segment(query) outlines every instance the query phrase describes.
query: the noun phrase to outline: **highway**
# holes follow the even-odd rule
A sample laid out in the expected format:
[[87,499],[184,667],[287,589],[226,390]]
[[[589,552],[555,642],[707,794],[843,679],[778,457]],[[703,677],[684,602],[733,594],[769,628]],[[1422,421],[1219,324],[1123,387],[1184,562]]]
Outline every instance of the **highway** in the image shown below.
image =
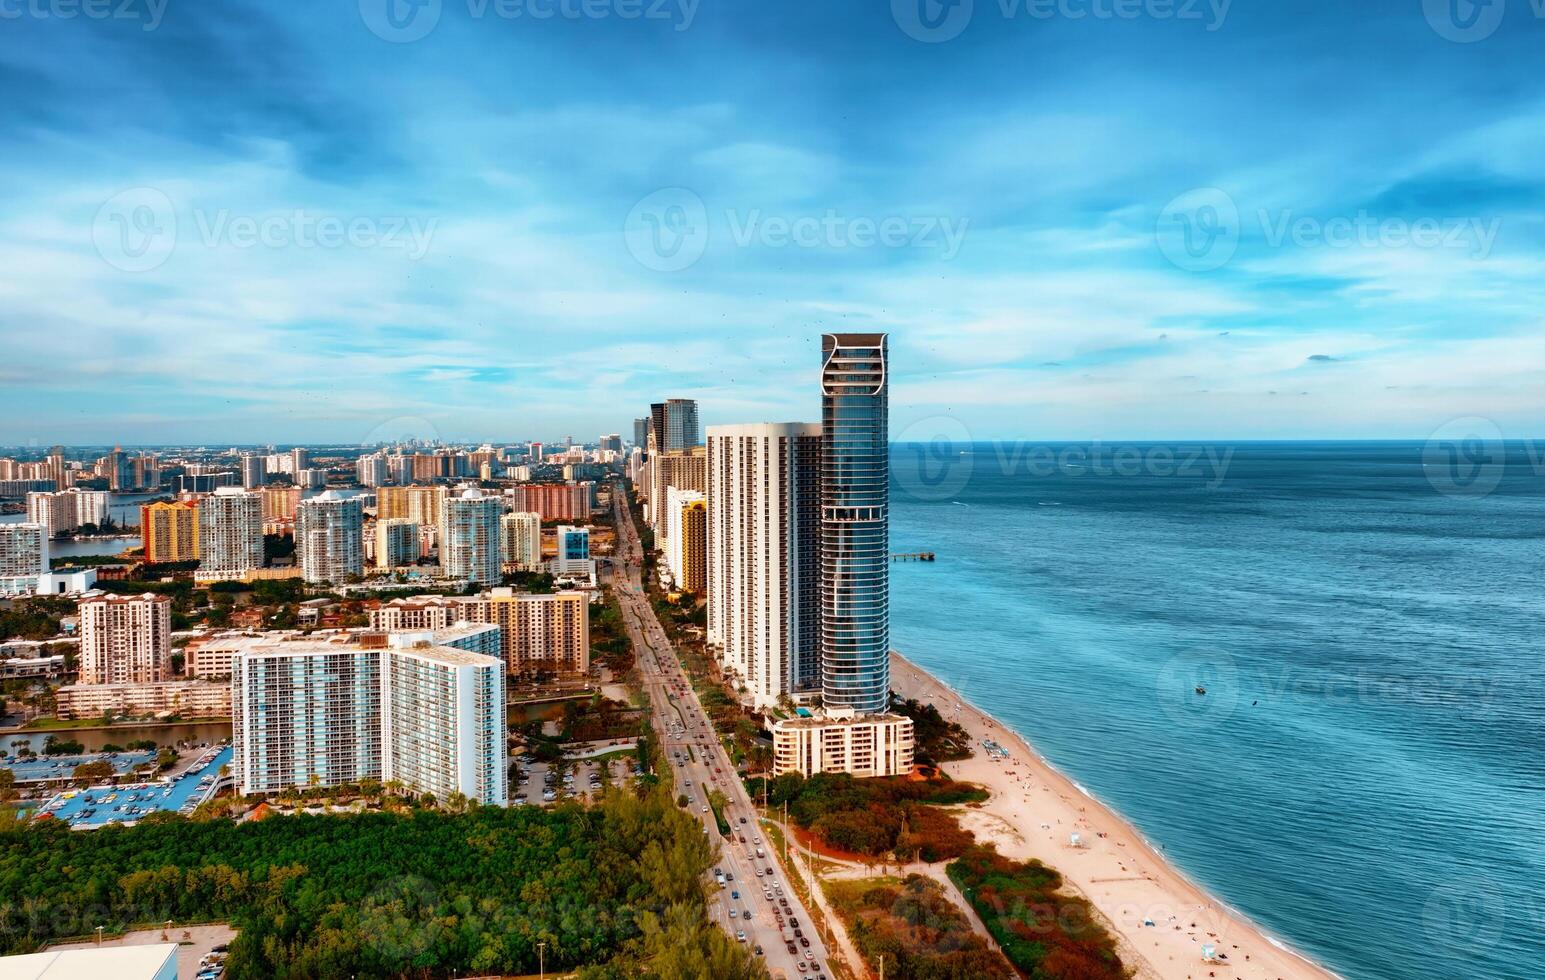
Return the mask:
[[[828,977],[827,949],[762,832],[754,808],[650,604],[640,578],[642,550],[621,484],[615,484],[612,496],[616,513],[617,543],[615,556],[603,568],[619,602],[653,712],[656,732],[675,773],[675,791],[690,798],[689,811],[702,821],[711,839],[722,840],[722,856],[717,868],[727,876],[723,886],[710,879],[710,912],[729,934],[760,950],[773,977]],[[708,802],[708,793],[717,788],[729,802],[724,816],[731,826],[731,837],[721,837]]]

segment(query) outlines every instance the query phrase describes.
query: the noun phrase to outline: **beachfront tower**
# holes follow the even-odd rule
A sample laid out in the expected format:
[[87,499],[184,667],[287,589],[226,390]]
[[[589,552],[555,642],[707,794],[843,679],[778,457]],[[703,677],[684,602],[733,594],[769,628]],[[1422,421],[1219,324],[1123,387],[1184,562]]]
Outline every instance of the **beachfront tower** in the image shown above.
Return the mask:
[[880,713],[888,708],[889,676],[888,607],[888,430],[887,339],[885,334],[825,334],[822,341],[822,574],[822,697],[827,710],[851,709],[855,713]]

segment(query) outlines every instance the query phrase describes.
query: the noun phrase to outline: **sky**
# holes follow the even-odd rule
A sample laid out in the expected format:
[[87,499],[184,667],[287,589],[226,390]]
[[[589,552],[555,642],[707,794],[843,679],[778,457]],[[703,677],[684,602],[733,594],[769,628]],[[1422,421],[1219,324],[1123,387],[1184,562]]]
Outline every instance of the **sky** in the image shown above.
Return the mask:
[[468,441],[630,435],[630,420],[664,397],[699,398],[704,424],[818,419],[819,334],[844,330],[890,333],[892,438],[1176,439],[1413,438],[1478,416],[1509,438],[1545,436],[1545,194],[1545,0],[1297,2],[1293,0],[790,0],[316,0],[302,4],[160,0],[0,0],[0,445],[365,442],[402,436]]

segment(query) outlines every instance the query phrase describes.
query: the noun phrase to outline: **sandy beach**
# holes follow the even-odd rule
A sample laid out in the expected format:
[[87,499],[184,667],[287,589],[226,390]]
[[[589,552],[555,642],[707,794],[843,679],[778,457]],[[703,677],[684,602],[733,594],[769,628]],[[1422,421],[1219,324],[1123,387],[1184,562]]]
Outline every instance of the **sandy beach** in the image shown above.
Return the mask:
[[[960,723],[973,737],[975,756],[943,766],[951,777],[984,784],[992,798],[981,809],[965,809],[961,823],[983,841],[991,841],[1003,855],[1022,860],[1036,858],[1061,872],[1069,888],[1092,902],[1118,936],[1123,961],[1136,968],[1136,977],[1160,980],[1200,980],[1211,977],[1244,980],[1325,980],[1337,975],[1270,941],[1258,926],[1222,905],[1174,869],[1121,816],[1088,795],[1041,758],[1018,736],[902,656],[893,652],[891,686],[902,696],[933,703],[946,719]],[[1009,752],[1006,759],[991,758],[982,747],[982,739],[992,739]],[[1208,943],[1227,959],[1204,962],[1203,947]]]

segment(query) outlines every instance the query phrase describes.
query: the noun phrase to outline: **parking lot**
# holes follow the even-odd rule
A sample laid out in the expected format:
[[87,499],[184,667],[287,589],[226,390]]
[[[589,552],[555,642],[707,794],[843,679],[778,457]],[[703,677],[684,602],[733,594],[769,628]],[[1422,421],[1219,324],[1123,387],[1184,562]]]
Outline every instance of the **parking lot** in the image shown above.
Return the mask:
[[552,804],[568,799],[592,800],[598,796],[607,785],[624,786],[634,778],[636,761],[630,752],[625,755],[601,760],[567,761],[563,764],[527,763],[520,759],[520,779],[510,785],[510,805],[533,805]]
[[131,824],[156,811],[168,811],[189,814],[202,802],[213,796],[218,786],[220,769],[231,762],[233,750],[229,746],[219,749],[210,749],[178,776],[170,780],[66,791],[46,802],[39,809],[40,815],[65,821],[74,829],[95,829],[111,823]]
[[175,926],[170,930],[150,929],[127,933],[120,937],[106,939],[99,944],[94,941],[51,946],[50,949],[77,949],[103,947],[147,945],[174,941],[180,944],[177,956],[177,980],[218,980],[223,974],[223,953],[237,933],[228,926],[219,924],[209,925]]

